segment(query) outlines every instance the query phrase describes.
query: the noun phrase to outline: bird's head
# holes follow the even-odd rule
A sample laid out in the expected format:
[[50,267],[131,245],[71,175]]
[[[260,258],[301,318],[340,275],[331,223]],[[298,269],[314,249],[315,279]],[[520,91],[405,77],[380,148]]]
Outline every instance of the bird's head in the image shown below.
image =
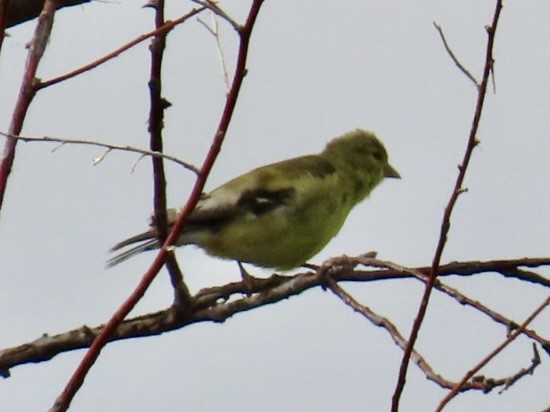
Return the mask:
[[357,129],[342,136],[334,139],[328,143],[322,155],[342,167],[348,168],[356,174],[362,177],[369,177],[375,186],[379,182],[384,178],[400,178],[399,173],[389,164],[387,152],[384,146],[374,133],[365,130]]

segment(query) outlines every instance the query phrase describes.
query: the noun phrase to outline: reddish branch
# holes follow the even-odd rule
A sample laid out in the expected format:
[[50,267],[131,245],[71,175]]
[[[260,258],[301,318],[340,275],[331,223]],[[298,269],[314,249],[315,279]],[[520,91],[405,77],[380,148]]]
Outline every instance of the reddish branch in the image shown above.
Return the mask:
[[[38,20],[34,35],[30,45],[21,86],[12,117],[8,134],[13,135],[20,135],[28,109],[36,93],[35,82],[38,66],[48,43],[57,3],[55,0],[47,0]],[[15,158],[17,139],[7,137],[5,142],[4,149],[0,165],[0,209],[1,209],[7,186],[8,180]]]
[[445,209],[442,221],[440,234],[433,260],[429,280],[426,285],[422,299],[410,335],[406,349],[403,356],[396,385],[392,399],[392,412],[398,412],[400,399],[406,382],[406,377],[409,361],[421,326],[426,313],[430,296],[436,280],[443,251],[445,247],[451,223],[451,215],[459,196],[463,191],[463,184],[468,166],[474,149],[478,142],[476,137],[483,109],[488,83],[494,64],[493,49],[497,26],[502,8],[502,0],[497,0],[492,24],[487,29],[488,38],[483,76],[478,95],[475,112],[464,156],[459,169],[459,173],[449,201]]
[[193,9],[184,15],[176,19],[166,22],[160,27],[150,32],[143,34],[121,47],[95,61],[81,67],[58,77],[45,81],[40,82],[36,86],[37,89],[45,88],[66,80],[93,69],[111,60],[140,43],[152,37],[168,33],[178,25],[182,24],[190,18],[205,10],[207,8],[202,7],[200,8]]
[[171,245],[175,244],[188,216],[198,201],[203,190],[208,175],[219,153],[233,114],[242,83],[246,74],[246,66],[250,37],[263,0],[253,0],[245,25],[239,28],[240,43],[235,72],[231,88],[228,94],[224,110],[216,133],[199,175],[194,185],[188,200],[177,221],[149,269],[145,274],[136,288],[116,312],[94,340],[90,348],[51,409],[53,411],[66,411],[88,372],[99,356],[100,352],[119,325],[142,297],[162,267]]

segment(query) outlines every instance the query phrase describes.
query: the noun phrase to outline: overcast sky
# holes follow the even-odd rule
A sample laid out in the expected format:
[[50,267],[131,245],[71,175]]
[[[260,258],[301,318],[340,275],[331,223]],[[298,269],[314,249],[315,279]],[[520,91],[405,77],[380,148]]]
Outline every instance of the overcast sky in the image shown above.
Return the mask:
[[[444,49],[432,22],[440,23],[454,52],[477,78],[481,78],[487,36],[484,27],[492,21],[493,1],[332,1],[265,1],[252,38],[248,71],[224,147],[207,184],[207,190],[255,166],[321,150],[329,139],[358,127],[376,131],[403,180],[387,180],[351,214],[342,231],[312,262],[343,254],[355,255],[376,249],[380,257],[407,266],[431,264],[443,211],[453,188],[474,112],[477,89],[455,66]],[[171,411],[388,411],[402,354],[384,330],[376,328],[328,292],[313,290],[287,301],[235,316],[223,324],[201,324],[156,337],[114,343],[105,348],[70,410]],[[145,254],[108,271],[104,267],[110,245],[145,228],[152,209],[151,162],[126,153],[111,153],[96,167],[92,162],[103,150],[80,146],[57,147],[47,143],[20,143],[0,220],[0,348],[18,345],[48,334],[104,323],[133,289],[155,254]],[[496,94],[489,93],[478,137],[482,144],[475,151],[465,184],[469,191],[459,198],[443,261],[549,256],[550,152],[550,46],[550,6],[546,1],[506,1],[494,46]],[[96,70],[37,93],[22,134],[92,139],[147,148],[149,51],[147,41]],[[166,151],[199,165],[213,137],[224,102],[225,89],[213,37],[193,18],[169,35],[165,63],[164,95],[172,104],[165,118]],[[153,12],[137,2],[97,2],[58,11],[50,44],[37,76],[46,80],[88,63],[153,27]],[[456,381],[505,338],[505,329],[435,292],[416,347],[439,374]],[[35,411],[48,409],[85,353],[77,350],[46,363],[14,367],[11,378],[0,381],[0,400],[4,410]],[[549,291],[492,274],[444,281],[520,323],[540,304]],[[467,393],[450,402],[447,411],[540,411],[549,406],[549,357],[543,354],[541,367],[503,394]],[[344,285],[359,301],[392,320],[407,337],[424,288],[418,281],[410,280]],[[0,59],[0,131],[7,131],[35,21],[10,29]],[[239,280],[238,267],[189,247],[176,252],[192,290]],[[401,411],[432,411],[445,393],[411,365]],[[498,379],[530,365],[531,341],[521,338],[481,373]],[[171,305],[172,293],[166,272],[161,273],[133,314],[158,310]],[[193,182],[193,175],[174,164],[168,165],[170,205],[183,205]],[[221,41],[231,72],[235,63],[236,35],[223,23]],[[248,1],[226,2],[227,10],[240,22],[247,15]],[[531,327],[550,339],[550,311],[546,311]],[[177,18],[192,6],[186,1],[170,2],[166,18]]]

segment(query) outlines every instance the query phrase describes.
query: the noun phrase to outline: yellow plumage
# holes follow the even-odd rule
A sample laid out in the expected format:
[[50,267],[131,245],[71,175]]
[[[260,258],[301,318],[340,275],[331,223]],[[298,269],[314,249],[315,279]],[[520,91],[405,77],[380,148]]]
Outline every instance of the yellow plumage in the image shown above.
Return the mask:
[[[331,141],[320,154],[299,157],[257,168],[226,183],[203,196],[190,216],[176,245],[195,244],[214,256],[250,263],[263,267],[286,270],[299,266],[316,254],[338,233],[351,209],[365,198],[384,177],[399,177],[398,173],[389,165],[386,150],[373,133],[361,130],[355,130]],[[113,266],[142,251],[158,248],[155,227],[150,230],[121,242],[113,247],[113,252],[138,242],[142,243],[110,259],[107,266]],[[172,224],[177,216],[177,211],[170,210]]]

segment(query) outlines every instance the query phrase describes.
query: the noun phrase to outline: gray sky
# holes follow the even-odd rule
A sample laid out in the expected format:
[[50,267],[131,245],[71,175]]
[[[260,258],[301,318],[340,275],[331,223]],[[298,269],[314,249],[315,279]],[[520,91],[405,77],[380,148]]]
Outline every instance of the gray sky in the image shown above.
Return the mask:
[[[358,127],[374,130],[384,142],[402,181],[386,181],[353,211],[341,233],[311,262],[318,263],[331,256],[378,250],[380,258],[406,265],[429,265],[434,252],[444,207],[452,190],[474,112],[476,89],[447,56],[432,22],[441,24],[456,55],[480,79],[486,45],[485,25],[491,22],[494,2],[463,1],[385,2],[361,1],[327,2],[278,0],[264,3],[252,40],[247,75],[227,139],[206,188],[211,188],[258,165],[320,150],[329,139]],[[353,312],[329,292],[315,290],[283,302],[236,316],[221,325],[197,325],[157,337],[109,344],[90,373],[70,410],[261,411],[388,411],[402,353],[386,333]],[[67,145],[52,153],[53,144],[20,143],[0,222],[0,271],[5,285],[0,290],[1,349],[81,326],[103,324],[131,291],[155,254],[145,254],[111,270],[103,269],[110,245],[145,228],[152,208],[151,162],[143,159],[131,173],[137,155],[113,152],[98,166],[91,165],[102,149]],[[443,261],[549,256],[550,237],[549,86],[550,57],[547,1],[507,1],[496,38],[496,94],[489,93],[472,163],[465,184],[469,191],[459,198]],[[96,70],[38,93],[22,134],[91,139],[147,147],[149,47],[146,42]],[[172,103],[165,120],[166,150],[199,165],[208,147],[223,106],[225,89],[213,39],[195,19],[174,30],[168,39],[163,95]],[[135,2],[97,3],[60,11],[39,76],[43,80],[69,71],[105,54],[151,28],[152,11]],[[504,339],[506,330],[435,292],[417,347],[439,374],[456,380]],[[48,363],[13,368],[11,378],[0,382],[0,399],[5,410],[47,410],[85,353],[79,351],[58,356]],[[549,293],[541,288],[490,274],[445,281],[520,323]],[[457,397],[446,410],[539,411],[550,405],[548,357],[544,353],[542,366],[502,395],[470,393]],[[344,285],[358,300],[391,319],[407,337],[423,290],[415,280]],[[7,130],[35,22],[11,29],[0,59],[0,130]],[[192,291],[239,279],[237,265],[208,257],[192,247],[177,251]],[[401,410],[431,411],[445,394],[411,365]],[[532,343],[522,337],[482,372],[488,377],[505,377],[530,364]],[[133,314],[166,308],[173,298],[166,272],[161,273]],[[185,203],[193,175],[170,164],[168,195],[171,206]],[[223,27],[222,40],[230,71],[235,60],[236,40],[231,29]],[[550,314],[547,310],[532,326],[544,337],[550,337]],[[242,21],[249,3],[232,1],[226,8]],[[167,18],[179,17],[188,7],[187,1],[169,6]]]

